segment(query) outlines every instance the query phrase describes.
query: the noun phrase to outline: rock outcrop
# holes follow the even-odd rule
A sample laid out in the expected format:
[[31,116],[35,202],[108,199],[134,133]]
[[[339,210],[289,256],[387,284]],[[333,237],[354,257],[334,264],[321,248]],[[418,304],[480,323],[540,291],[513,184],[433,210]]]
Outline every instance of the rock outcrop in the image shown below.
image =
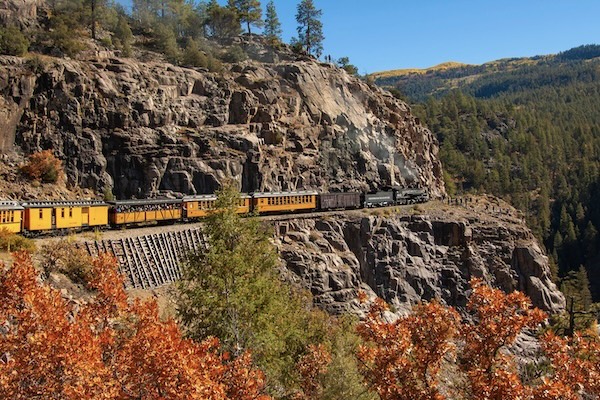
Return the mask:
[[44,1],[45,0],[0,0],[0,25],[14,25],[20,28],[27,28],[37,24],[38,10]]
[[147,197],[157,192],[212,193],[224,178],[233,177],[243,191],[312,189],[331,190],[366,190],[394,184],[416,184],[429,188],[433,197],[444,193],[436,139],[411,113],[406,104],[336,67],[306,57],[274,63],[251,61],[231,65],[228,71],[216,73],[178,67],[164,62],[143,62],[106,55],[93,56],[86,60],[72,60],[43,57],[30,62],[14,57],[0,57],[0,70],[3,76],[0,99],[6,112],[0,115],[2,150],[7,151],[12,141],[27,154],[51,147],[64,162],[69,183],[74,186],[90,187],[102,191],[109,187],[118,198]]
[[276,231],[277,241],[282,257],[291,277],[311,290],[317,304],[332,313],[352,312],[361,314],[365,308],[357,302],[358,289],[382,297],[390,304],[398,315],[406,313],[414,305],[423,300],[437,299],[448,305],[464,307],[468,299],[470,278],[477,277],[507,292],[518,290],[526,293],[537,307],[553,313],[564,310],[565,298],[551,281],[548,261],[531,233],[521,221],[513,217],[484,215],[480,210],[469,210],[461,207],[443,209],[438,202],[437,207],[418,214],[408,208],[395,215],[369,215],[359,211],[353,216],[343,215],[282,221],[277,222]]

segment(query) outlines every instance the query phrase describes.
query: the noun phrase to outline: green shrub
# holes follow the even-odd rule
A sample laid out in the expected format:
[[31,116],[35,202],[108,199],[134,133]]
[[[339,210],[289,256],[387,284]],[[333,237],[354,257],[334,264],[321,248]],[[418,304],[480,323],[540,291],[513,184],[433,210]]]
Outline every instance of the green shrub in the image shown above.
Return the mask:
[[214,72],[220,72],[223,70],[223,66],[221,62],[213,56],[209,55],[208,58],[208,66],[209,71]]
[[0,27],[0,54],[3,54],[17,56],[21,56],[26,53],[29,47],[30,42],[21,31],[17,28],[13,26],[6,27]]
[[66,17],[62,16],[57,16],[52,19],[51,24],[53,29],[47,34],[52,46],[56,48],[69,57],[73,57],[86,48],[83,42],[80,41],[81,33],[78,29],[74,28],[70,22],[66,21]]
[[236,45],[232,46],[227,50],[223,56],[223,60],[230,63],[235,63],[240,62],[245,60],[249,57],[246,53],[240,46]]
[[100,39],[100,43],[105,47],[110,48],[108,49],[113,48],[113,42],[111,38],[112,37],[107,36]]
[[104,191],[103,193],[103,197],[104,201],[112,201],[114,200],[114,196],[111,189],[107,187]]
[[37,74],[41,74],[45,69],[45,64],[44,60],[37,54],[32,57],[31,57],[27,60],[26,65],[33,73]]
[[208,59],[204,52],[200,50],[197,42],[193,40],[189,40],[187,45],[184,51],[182,59],[182,65],[190,67],[199,67],[208,68]]

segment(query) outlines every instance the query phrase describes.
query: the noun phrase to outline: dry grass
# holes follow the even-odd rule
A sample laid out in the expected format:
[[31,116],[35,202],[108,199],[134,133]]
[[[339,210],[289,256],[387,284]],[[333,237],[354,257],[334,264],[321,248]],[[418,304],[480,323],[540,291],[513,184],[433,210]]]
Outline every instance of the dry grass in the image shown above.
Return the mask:
[[421,69],[411,68],[413,69],[405,69],[391,70],[374,73],[371,76],[376,79],[381,78],[385,78],[401,76],[412,74],[424,74],[430,71],[442,71],[453,68],[457,68],[470,65],[466,64],[457,62],[445,62],[429,68]]
[[31,252],[35,251],[35,246],[34,242],[30,239],[24,237],[15,233],[9,231],[5,228],[0,228],[0,251],[5,251],[9,253],[13,251],[25,250],[26,251]]

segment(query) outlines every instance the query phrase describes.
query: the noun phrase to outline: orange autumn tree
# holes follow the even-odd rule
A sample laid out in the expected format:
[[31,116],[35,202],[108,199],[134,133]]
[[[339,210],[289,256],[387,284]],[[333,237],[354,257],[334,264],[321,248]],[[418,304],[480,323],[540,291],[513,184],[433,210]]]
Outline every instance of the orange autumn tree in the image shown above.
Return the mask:
[[[383,400],[467,398],[503,400],[516,399],[529,399],[536,400],[597,398],[600,394],[600,342],[597,336],[576,334],[572,339],[560,338],[551,333],[542,334],[540,341],[548,366],[540,378],[527,385],[521,379],[514,359],[506,350],[524,329],[535,329],[547,316],[541,311],[533,307],[526,296],[518,292],[508,294],[485,285],[479,280],[471,280],[473,291],[467,306],[472,318],[461,322],[454,309],[433,302],[415,307],[413,314],[388,323],[383,316],[387,306],[382,300],[376,301],[366,319],[358,328],[358,332],[365,342],[357,355],[362,365],[361,372],[368,385],[376,391]],[[456,368],[451,372],[464,384],[457,389],[440,383],[439,372],[443,362],[449,363],[456,362]],[[448,359],[454,353],[453,360]]]
[[26,164],[21,167],[21,170],[33,180],[38,180],[45,183],[55,183],[63,178],[64,176],[62,161],[55,156],[52,150],[45,150],[43,151],[34,153],[30,155]]
[[443,399],[437,384],[437,376],[443,357],[455,347],[450,341],[458,335],[459,315],[454,309],[444,307],[436,302],[416,306],[412,315],[390,323],[385,321],[383,314],[387,309],[387,304],[378,298],[372,306],[367,318],[357,329],[366,344],[359,349],[358,356],[360,361],[359,368],[367,384],[378,393],[382,400],[396,400]]
[[530,300],[522,293],[517,291],[507,294],[500,290],[494,289],[477,279],[472,279],[471,284],[473,291],[466,308],[474,317],[474,322],[461,324],[461,335],[464,341],[461,357],[461,368],[467,375],[471,387],[470,394],[473,398],[490,399],[512,399],[521,398],[527,394],[528,390],[520,380],[517,369],[512,356],[505,352],[506,347],[514,343],[518,335],[526,328],[533,329],[546,319],[546,314],[537,308],[533,308]]
[[323,388],[320,379],[327,371],[328,367],[332,360],[331,354],[323,344],[316,345],[310,344],[307,349],[307,353],[295,364],[300,376],[300,385],[301,391],[295,395],[295,400],[309,400],[322,398]]
[[264,375],[252,367],[250,355],[246,353],[231,362],[226,354],[221,354],[217,338],[208,339],[199,344],[183,338],[174,320],[159,321],[156,301],[127,303],[121,276],[116,272],[115,259],[104,255],[94,261],[89,285],[98,292],[93,302],[79,306],[64,301],[59,292],[41,282],[29,256],[23,253],[17,253],[12,267],[4,270],[0,276],[0,390],[4,398],[19,399],[52,398],[69,399],[234,399],[238,400],[269,399],[263,394]]

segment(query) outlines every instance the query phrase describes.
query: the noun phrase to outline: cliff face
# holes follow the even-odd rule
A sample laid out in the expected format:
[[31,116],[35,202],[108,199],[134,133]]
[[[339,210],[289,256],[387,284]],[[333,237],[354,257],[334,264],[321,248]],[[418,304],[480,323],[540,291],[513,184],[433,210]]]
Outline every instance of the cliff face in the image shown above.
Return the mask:
[[444,192],[436,141],[431,133],[418,122],[404,103],[335,67],[308,59],[291,59],[285,62],[265,63],[250,61],[232,65],[228,71],[218,74],[151,61],[145,62],[109,56],[95,56],[83,61],[43,58],[31,62],[12,57],[0,57],[2,112],[0,116],[1,136],[0,145],[5,152],[13,142],[26,153],[50,148],[64,161],[69,184],[103,190],[110,187],[118,198],[149,196],[156,192],[211,193],[225,177],[234,177],[243,191],[312,189],[331,190],[357,189],[366,190],[392,184],[418,184],[428,188],[434,197]]
[[364,310],[357,300],[357,290],[363,290],[372,296],[377,295],[386,300],[398,314],[404,314],[414,305],[423,300],[437,299],[448,305],[464,307],[468,299],[470,278],[477,277],[507,292],[518,290],[526,293],[537,307],[550,312],[564,311],[565,301],[563,295],[551,281],[548,261],[531,233],[519,219],[509,215],[508,207],[503,215],[487,215],[483,209],[445,208],[438,204],[429,210],[413,215],[414,211],[405,210],[396,215],[381,216],[358,213],[354,216],[334,216],[316,219],[310,218],[278,222],[276,227],[277,241],[284,262],[291,278],[309,288],[320,306],[332,313],[352,312],[361,314]]

